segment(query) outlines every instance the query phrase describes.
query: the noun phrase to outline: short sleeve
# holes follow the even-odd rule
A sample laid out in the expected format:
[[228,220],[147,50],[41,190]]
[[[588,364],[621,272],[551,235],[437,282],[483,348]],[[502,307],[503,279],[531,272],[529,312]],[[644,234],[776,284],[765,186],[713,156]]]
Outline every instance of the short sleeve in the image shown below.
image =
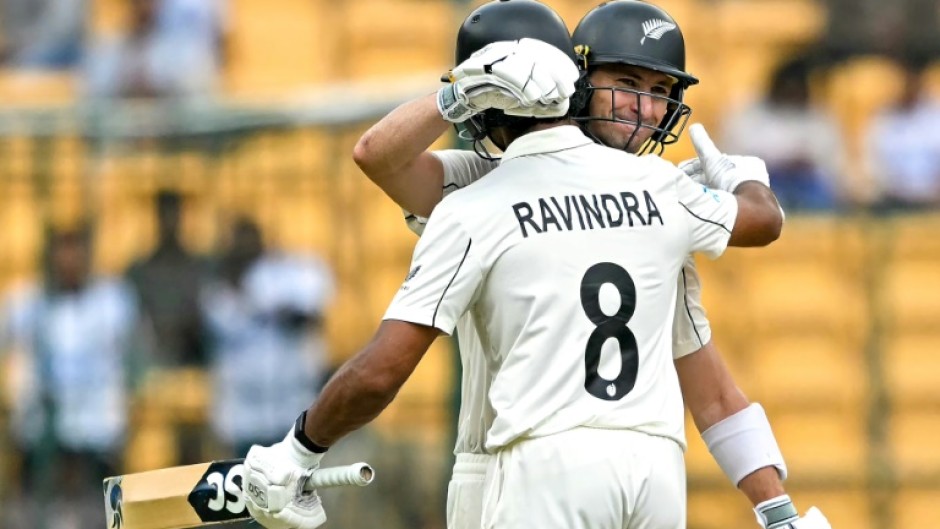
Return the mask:
[[678,279],[678,291],[673,329],[673,358],[677,359],[699,350],[711,340],[711,329],[701,301],[701,284],[693,256],[688,256],[680,272]]
[[688,212],[691,230],[691,252],[702,252],[712,258],[720,256],[726,248],[735,222],[738,211],[737,200],[732,194],[724,191],[709,189],[684,175],[677,177],[678,198],[681,206]]
[[465,312],[476,296],[482,280],[482,272],[477,255],[478,251],[471,237],[449,212],[436,210],[427,225],[427,229],[416,246],[409,273],[387,310],[383,320],[398,320],[435,327],[448,334],[452,334],[458,318]]
[[[448,196],[452,192],[471,184],[490,172],[498,166],[498,160],[486,160],[472,151],[452,149],[431,152],[441,161],[444,170],[443,187],[443,197]],[[409,229],[420,236],[423,232],[428,219],[415,215],[403,209],[403,212]]]

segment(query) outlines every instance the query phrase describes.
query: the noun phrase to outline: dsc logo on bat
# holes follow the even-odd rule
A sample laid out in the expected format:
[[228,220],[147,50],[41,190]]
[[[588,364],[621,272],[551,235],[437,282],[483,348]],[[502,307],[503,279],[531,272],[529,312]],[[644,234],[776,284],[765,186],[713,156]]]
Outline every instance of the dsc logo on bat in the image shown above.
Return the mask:
[[188,501],[202,521],[209,522],[226,521],[245,517],[247,513],[243,494],[244,474],[244,466],[240,460],[214,461],[188,496]]

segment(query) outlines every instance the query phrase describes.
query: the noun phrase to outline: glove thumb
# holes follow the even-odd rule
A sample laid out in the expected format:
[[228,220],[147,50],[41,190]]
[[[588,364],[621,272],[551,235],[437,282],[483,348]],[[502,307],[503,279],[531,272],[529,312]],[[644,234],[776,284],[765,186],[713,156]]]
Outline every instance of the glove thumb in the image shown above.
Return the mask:
[[716,159],[722,154],[711,139],[703,125],[699,123],[695,123],[690,126],[689,133],[694,149],[700,160],[707,165],[711,160]]

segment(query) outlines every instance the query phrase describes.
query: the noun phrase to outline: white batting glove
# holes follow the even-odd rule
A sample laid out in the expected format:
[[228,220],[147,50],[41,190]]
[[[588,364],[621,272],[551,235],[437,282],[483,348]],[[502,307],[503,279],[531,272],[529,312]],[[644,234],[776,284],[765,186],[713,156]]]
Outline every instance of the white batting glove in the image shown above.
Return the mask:
[[517,85],[521,82],[526,89],[523,94],[525,98],[520,106],[506,109],[506,115],[541,118],[560,117],[567,113],[569,106],[569,99],[575,92],[575,84],[579,77],[579,71],[568,55],[554,46],[537,39],[525,38],[520,40],[514,57],[495,66],[495,71],[502,77]]
[[316,491],[304,491],[305,482],[319,466],[323,454],[315,453],[308,450],[296,439],[292,430],[284,440],[269,447],[254,445],[245,458],[244,492],[247,509],[254,519],[268,529],[313,529],[325,523],[326,515]]
[[453,83],[438,91],[438,108],[445,120],[458,124],[487,109],[497,109],[511,115],[535,117],[559,117],[568,112],[568,99],[574,92],[578,73],[577,68],[567,55],[553,46],[535,39],[522,39],[518,41],[501,41],[492,43],[476,52],[451,71]]
[[680,163],[678,167],[694,180],[710,188],[732,192],[742,183],[746,181],[757,181],[769,187],[769,176],[765,162],[758,157],[728,155],[721,153],[715,145],[702,125],[697,123],[690,126],[689,133],[694,148],[698,157]]
[[788,495],[784,495],[759,503],[754,509],[759,525],[765,529],[832,529],[831,525],[818,508],[812,506],[803,517],[799,517],[797,511]]

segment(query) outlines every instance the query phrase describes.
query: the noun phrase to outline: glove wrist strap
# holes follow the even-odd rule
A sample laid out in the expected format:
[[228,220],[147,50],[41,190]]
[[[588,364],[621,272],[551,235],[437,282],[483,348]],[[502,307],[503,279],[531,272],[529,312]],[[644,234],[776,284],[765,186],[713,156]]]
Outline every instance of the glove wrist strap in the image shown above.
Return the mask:
[[469,107],[459,100],[457,93],[457,89],[455,84],[451,84],[441,88],[438,92],[437,99],[437,107],[443,119],[452,123],[461,123],[473,115],[473,113]]
[[297,419],[295,423],[293,433],[294,437],[303,447],[312,452],[319,454],[325,453],[329,447],[324,447],[317,444],[310,439],[306,434],[304,429],[307,413],[306,409]]
[[788,495],[782,495],[760,503],[754,509],[758,522],[766,529],[775,529],[779,528],[790,527],[789,524],[799,519],[798,513],[791,499]]

